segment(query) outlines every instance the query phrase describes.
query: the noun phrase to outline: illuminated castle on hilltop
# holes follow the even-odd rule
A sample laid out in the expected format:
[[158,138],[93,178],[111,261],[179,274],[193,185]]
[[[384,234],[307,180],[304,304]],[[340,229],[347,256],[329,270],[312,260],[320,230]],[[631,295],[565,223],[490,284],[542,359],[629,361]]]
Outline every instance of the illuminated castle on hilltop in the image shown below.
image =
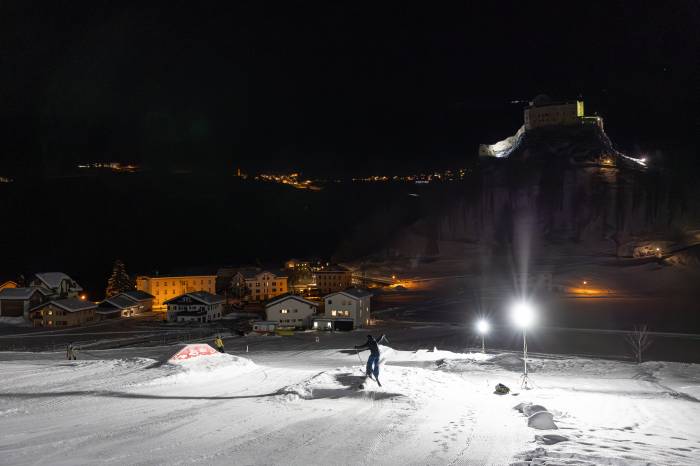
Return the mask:
[[586,117],[584,114],[584,102],[579,100],[554,102],[547,95],[539,95],[530,102],[528,107],[524,109],[524,127],[526,131],[547,126],[566,126],[580,124],[593,124],[598,125],[602,130],[602,118],[597,116],[592,116]]
[[514,135],[493,144],[482,144],[479,148],[479,156],[500,158],[509,156],[520,144],[525,134],[530,131],[551,127],[596,126],[603,131],[603,119],[598,116],[584,116],[584,102],[579,100],[573,101],[562,101],[556,102],[546,95],[537,95],[524,110],[524,123]]

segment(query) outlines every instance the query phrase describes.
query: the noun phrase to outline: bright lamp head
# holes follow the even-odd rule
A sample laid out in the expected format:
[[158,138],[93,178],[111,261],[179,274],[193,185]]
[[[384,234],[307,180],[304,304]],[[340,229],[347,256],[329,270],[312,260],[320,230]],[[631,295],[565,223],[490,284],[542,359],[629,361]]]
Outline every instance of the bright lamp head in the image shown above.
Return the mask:
[[482,319],[478,321],[477,320],[476,327],[477,331],[481,334],[486,334],[490,330],[490,326],[488,322],[486,320]]
[[535,320],[535,313],[534,309],[531,304],[524,301],[516,302],[512,307],[511,312],[512,318],[515,324],[523,329],[527,328],[533,324]]

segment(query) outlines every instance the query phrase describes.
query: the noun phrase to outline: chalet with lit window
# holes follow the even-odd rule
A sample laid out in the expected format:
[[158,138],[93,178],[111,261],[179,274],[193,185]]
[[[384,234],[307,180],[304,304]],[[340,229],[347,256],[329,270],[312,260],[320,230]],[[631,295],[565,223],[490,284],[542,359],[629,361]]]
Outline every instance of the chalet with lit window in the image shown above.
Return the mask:
[[318,308],[318,304],[295,295],[286,295],[268,302],[265,306],[266,321],[277,323],[278,327],[290,327],[302,329],[311,327],[312,319]]
[[140,313],[138,302],[122,294],[119,294],[114,296],[110,297],[99,303],[96,313],[101,320],[105,319],[125,317],[132,317]]
[[224,298],[220,296],[204,291],[198,291],[181,295],[169,300],[164,303],[167,307],[167,322],[197,322],[202,323],[220,319],[223,315],[223,310]]
[[370,299],[373,295],[365,289],[353,288],[330,294],[324,297],[325,317],[327,319],[339,318],[340,319],[353,319],[353,328],[361,328],[370,325]]
[[50,301],[39,305],[30,311],[30,319],[34,327],[59,328],[84,325],[96,321],[96,316],[97,304],[76,298],[65,298]]
[[120,295],[128,298],[134,301],[138,304],[138,310],[137,314],[140,314],[148,312],[152,310],[155,297],[149,293],[141,290],[131,290],[120,293]]

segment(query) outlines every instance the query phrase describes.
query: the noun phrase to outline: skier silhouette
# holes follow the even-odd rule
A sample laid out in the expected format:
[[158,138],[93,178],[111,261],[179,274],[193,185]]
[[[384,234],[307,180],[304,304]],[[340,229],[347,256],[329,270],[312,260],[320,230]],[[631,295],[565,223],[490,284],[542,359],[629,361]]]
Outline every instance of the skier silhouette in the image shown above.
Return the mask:
[[380,355],[379,344],[386,340],[384,333],[377,339],[368,334],[366,343],[362,345],[353,347],[358,351],[368,349],[370,350],[370,355],[367,361],[366,370],[366,376],[370,378],[374,375],[374,379],[381,388],[381,384],[378,378],[379,374],[379,365]]
[[73,343],[69,343],[66,350],[66,356],[68,360],[77,360],[76,351],[75,347],[74,347]]

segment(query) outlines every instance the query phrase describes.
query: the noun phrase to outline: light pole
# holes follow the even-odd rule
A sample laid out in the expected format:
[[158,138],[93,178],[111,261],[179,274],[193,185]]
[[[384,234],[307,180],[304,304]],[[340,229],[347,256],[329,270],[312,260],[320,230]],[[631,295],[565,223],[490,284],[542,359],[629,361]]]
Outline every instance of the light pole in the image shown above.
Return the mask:
[[535,319],[535,312],[533,307],[527,302],[521,301],[516,303],[512,306],[511,313],[514,323],[522,329],[523,339],[523,355],[524,371],[522,377],[521,389],[529,389],[528,382],[527,357],[527,343],[526,334],[527,328],[533,324]]
[[482,343],[482,353],[485,353],[485,334],[489,332],[490,327],[489,322],[484,319],[480,319],[476,324],[476,328],[480,335],[481,335]]

